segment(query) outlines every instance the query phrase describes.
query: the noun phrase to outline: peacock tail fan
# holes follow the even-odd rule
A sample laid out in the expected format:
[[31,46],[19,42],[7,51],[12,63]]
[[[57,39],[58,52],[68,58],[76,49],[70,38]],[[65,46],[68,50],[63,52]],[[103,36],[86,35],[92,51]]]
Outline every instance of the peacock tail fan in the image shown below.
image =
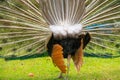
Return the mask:
[[[120,54],[120,0],[6,0],[5,3],[0,4],[0,56],[6,57],[9,56],[19,56],[30,55],[38,53],[41,53],[46,50],[46,45],[52,32],[51,26],[53,27],[57,27],[57,26],[61,27],[61,25],[67,25],[67,27],[65,26],[67,29],[76,28],[76,23],[80,30],[77,34],[81,35],[80,34],[88,32],[91,34],[92,38],[90,42],[85,49],[85,53],[86,52],[90,54],[102,55],[119,56]],[[73,31],[72,34],[76,33],[77,32]]]

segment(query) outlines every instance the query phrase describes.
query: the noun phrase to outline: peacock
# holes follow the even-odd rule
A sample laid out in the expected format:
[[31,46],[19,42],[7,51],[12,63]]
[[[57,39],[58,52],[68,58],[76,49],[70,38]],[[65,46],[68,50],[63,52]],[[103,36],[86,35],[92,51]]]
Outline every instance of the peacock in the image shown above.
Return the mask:
[[[45,52],[43,51],[47,51],[52,60],[54,65],[55,65],[59,68],[61,73],[60,74],[59,78],[61,78],[64,73],[69,73],[70,61],[72,59],[76,68],[77,71],[79,72],[83,62],[84,51],[86,53],[93,54],[101,56],[101,55],[118,56],[120,55],[120,0],[6,0],[3,2],[4,0],[2,0],[0,4],[0,57],[15,57],[26,56],[36,54],[41,54]],[[65,63],[64,58],[67,58],[67,66]]]

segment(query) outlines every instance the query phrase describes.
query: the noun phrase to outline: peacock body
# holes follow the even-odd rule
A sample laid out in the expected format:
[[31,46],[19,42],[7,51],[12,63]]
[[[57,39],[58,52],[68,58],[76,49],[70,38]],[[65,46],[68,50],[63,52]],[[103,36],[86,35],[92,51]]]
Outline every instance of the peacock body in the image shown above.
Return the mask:
[[[87,53],[99,55],[103,55],[118,56],[120,55],[120,1],[118,0],[14,0],[6,0],[4,4],[0,4],[0,56],[3,57],[8,57],[13,56],[17,57],[27,55],[31,55],[40,53],[40,54],[44,52],[44,51],[48,51],[49,55],[51,56],[54,63],[54,64],[58,65],[58,67],[64,74],[66,71],[66,67],[64,64],[63,57],[68,58],[70,54],[75,64],[75,65],[78,70],[79,71],[81,64],[82,66],[83,49],[85,48],[85,52]],[[61,65],[57,64],[61,62]]]

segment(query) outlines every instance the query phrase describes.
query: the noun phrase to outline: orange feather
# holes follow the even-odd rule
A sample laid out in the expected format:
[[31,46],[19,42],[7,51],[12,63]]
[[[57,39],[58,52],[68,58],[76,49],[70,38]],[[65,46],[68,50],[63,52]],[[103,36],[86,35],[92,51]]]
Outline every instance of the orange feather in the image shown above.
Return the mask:
[[54,64],[60,69],[62,73],[66,73],[66,66],[64,62],[63,51],[62,52],[63,49],[61,45],[57,44],[56,43],[53,47],[53,49],[51,57]]
[[72,56],[72,58],[74,62],[76,68],[79,73],[80,69],[81,65],[82,67],[83,61],[83,39],[81,39],[81,45],[75,54],[75,56]]

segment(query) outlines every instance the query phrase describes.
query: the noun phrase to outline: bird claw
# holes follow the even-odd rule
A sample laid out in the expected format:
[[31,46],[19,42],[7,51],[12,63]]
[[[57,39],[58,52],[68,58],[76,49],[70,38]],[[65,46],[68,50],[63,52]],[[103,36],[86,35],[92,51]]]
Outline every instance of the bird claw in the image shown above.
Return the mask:
[[58,79],[63,80],[68,80],[68,76],[59,75],[58,78]]
[[63,79],[65,77],[61,76],[58,76],[58,79]]
[[60,73],[60,76],[59,74],[58,79],[60,79],[64,78],[62,73]]

